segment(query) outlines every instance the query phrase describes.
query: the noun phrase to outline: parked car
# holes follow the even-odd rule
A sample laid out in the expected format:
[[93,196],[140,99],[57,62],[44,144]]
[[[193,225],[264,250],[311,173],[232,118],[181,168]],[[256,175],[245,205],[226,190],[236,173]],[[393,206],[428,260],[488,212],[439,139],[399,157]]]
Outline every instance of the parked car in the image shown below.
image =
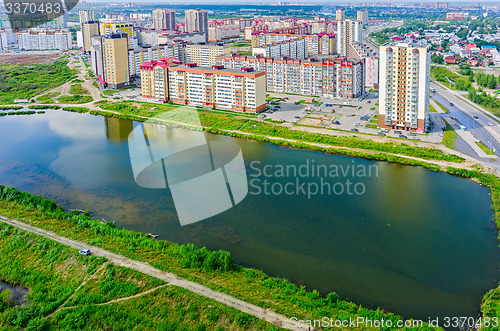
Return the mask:
[[367,103],[371,103],[371,101],[369,100],[367,100]]
[[399,138],[402,138],[407,139],[407,136],[406,136],[402,134],[401,135],[400,133]]
[[383,132],[378,132],[377,134],[381,136],[385,136],[387,135]]
[[83,249],[78,252],[79,254],[87,256],[91,254],[91,251],[88,249]]
[[454,104],[450,102],[450,106],[454,106]]
[[358,132],[360,131],[356,128],[352,128],[351,131]]
[[301,103],[297,101],[294,102],[295,105],[299,105]]
[[340,125],[341,123],[337,120],[338,121],[334,121],[333,124]]
[[408,136],[416,136],[416,134],[412,132],[410,132],[409,131]]
[[257,115],[257,118],[264,118],[267,116],[264,114],[261,114]]
[[494,126],[494,123],[492,122],[488,122],[489,127],[490,126]]
[[402,134],[402,132],[398,130],[395,130],[394,133],[397,134]]
[[479,119],[478,116],[473,116],[474,119]]

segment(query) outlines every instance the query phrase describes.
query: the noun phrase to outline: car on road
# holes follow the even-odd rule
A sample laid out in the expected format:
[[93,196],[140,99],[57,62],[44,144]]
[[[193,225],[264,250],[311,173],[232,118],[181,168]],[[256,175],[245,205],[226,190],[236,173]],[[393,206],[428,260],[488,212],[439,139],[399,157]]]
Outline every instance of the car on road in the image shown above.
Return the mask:
[[402,132],[398,130],[395,130],[394,133],[396,134],[400,134],[401,136]]
[[370,103],[372,102],[369,100],[367,100],[368,105]]
[[355,132],[359,132],[360,131],[356,128],[352,128],[351,131]]
[[91,254],[91,251],[88,249],[83,249],[78,252],[79,254],[87,256]]
[[479,119],[478,116],[473,116],[474,119]]
[[341,124],[338,120],[331,123],[334,123],[332,124],[340,125]]
[[267,116],[264,114],[261,114],[257,115],[257,118],[264,118]]
[[407,139],[407,136],[406,136],[402,134],[401,135],[400,133],[399,138],[402,138]]
[[327,107],[333,106],[330,104],[325,104],[326,108]]
[[489,127],[490,126],[494,126],[494,123],[492,122],[488,122]]
[[298,116],[295,116],[296,119],[300,119],[301,117],[297,115]]
[[295,101],[294,103],[295,105],[299,105],[301,103],[299,101]]
[[381,136],[385,136],[387,135],[383,132],[378,132],[377,134]]
[[416,134],[412,132],[410,132],[409,131],[408,136],[416,136]]
[[450,106],[454,106],[454,104],[450,102]]

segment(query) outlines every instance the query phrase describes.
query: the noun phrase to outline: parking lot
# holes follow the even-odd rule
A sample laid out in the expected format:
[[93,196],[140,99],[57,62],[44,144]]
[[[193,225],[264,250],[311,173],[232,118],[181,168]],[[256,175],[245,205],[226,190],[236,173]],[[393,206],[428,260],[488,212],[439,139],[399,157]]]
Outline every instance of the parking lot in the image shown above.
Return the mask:
[[280,120],[313,127],[342,130],[357,133],[375,134],[388,137],[427,141],[428,142],[440,142],[443,136],[441,129],[443,126],[441,119],[432,115],[432,120],[435,124],[432,132],[428,134],[417,134],[405,131],[391,130],[380,130],[378,127],[378,93],[374,92],[368,92],[362,100],[348,100],[337,98],[326,98],[320,97],[310,101],[308,97],[296,95],[291,95],[275,93],[268,93],[268,99],[274,98],[268,101],[269,110],[259,116],[262,118],[267,118],[275,120]]

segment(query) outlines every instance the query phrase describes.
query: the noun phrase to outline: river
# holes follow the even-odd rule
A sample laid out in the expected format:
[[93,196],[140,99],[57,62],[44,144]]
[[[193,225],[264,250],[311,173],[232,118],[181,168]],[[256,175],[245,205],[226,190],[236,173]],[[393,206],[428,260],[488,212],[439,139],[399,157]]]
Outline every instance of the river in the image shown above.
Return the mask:
[[[382,307],[405,317],[420,318],[454,316],[477,316],[483,293],[495,286],[500,278],[500,253],[488,189],[470,180],[421,168],[321,153],[208,134],[208,141],[234,142],[241,148],[249,180],[253,180],[247,196],[237,205],[220,214],[200,222],[184,226],[180,225],[170,191],[166,189],[147,189],[136,184],[132,171],[127,139],[128,133],[140,123],[91,115],[48,110],[46,114],[23,116],[7,116],[0,118],[0,184],[52,198],[68,209],[89,209],[96,219],[116,220],[116,224],[131,230],[157,234],[159,238],[179,243],[192,243],[212,249],[224,249],[230,251],[239,263],[260,269],[273,276],[285,277],[293,282],[324,293],[335,291],[343,298],[371,307]],[[314,166],[326,166],[329,172],[316,174],[292,173],[301,166],[310,170]],[[312,182],[325,188],[323,194],[300,189],[301,184],[306,186]],[[335,188],[338,194],[325,194],[327,185]],[[178,134],[180,129],[166,129],[166,136]],[[347,194],[349,180],[357,191]],[[286,193],[277,191],[287,185],[290,190]],[[266,185],[275,191],[264,195]],[[288,165],[289,174],[279,172]]]

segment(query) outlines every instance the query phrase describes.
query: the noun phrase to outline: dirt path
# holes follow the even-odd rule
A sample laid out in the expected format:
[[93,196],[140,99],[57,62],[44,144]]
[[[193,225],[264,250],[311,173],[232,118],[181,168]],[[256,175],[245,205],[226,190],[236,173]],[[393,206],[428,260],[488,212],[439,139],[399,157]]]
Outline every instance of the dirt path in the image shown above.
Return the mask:
[[103,263],[93,274],[88,277],[84,278],[84,280],[82,282],[68,298],[53,312],[49,315],[49,317],[53,316],[55,313],[62,309],[66,309],[63,306],[73,298],[81,287],[85,285],[88,281],[92,279],[97,275],[98,275],[107,263]]
[[[98,306],[107,305],[109,304],[118,302],[128,300],[145,295],[164,287],[169,286],[169,284],[165,284],[148,290],[131,296],[119,298],[102,303],[98,303],[94,305]],[[68,309],[72,309],[77,308],[82,306],[70,306],[68,307],[63,307],[59,309],[61,310]]]
[[179,277],[174,274],[157,269],[146,263],[134,260],[121,255],[116,254],[95,246],[91,246],[82,242],[70,239],[60,236],[53,232],[29,225],[19,221],[2,216],[0,216],[0,221],[18,228],[47,238],[79,250],[86,248],[90,249],[93,255],[104,257],[116,265],[132,269],[162,280],[166,282],[170,285],[178,286],[195,293],[222,303],[238,310],[249,314],[278,326],[292,330],[307,330],[307,328],[291,327],[290,320],[285,316],[276,313],[269,309],[264,309],[260,307],[235,298],[227,294],[212,290],[205,286],[199,284]]

